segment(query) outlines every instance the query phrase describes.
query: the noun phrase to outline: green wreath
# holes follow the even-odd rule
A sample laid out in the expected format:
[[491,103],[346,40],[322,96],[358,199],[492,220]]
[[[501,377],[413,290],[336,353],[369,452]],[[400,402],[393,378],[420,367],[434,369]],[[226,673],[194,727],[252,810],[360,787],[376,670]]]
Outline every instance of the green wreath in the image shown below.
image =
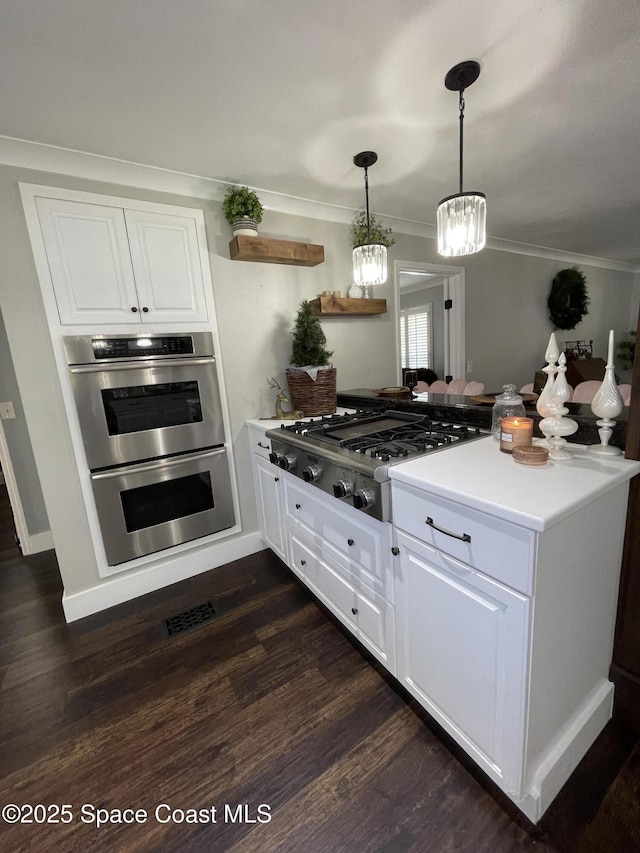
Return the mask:
[[589,298],[587,292],[585,275],[574,267],[562,270],[554,277],[548,300],[549,317],[557,329],[569,330],[575,328],[588,311]]

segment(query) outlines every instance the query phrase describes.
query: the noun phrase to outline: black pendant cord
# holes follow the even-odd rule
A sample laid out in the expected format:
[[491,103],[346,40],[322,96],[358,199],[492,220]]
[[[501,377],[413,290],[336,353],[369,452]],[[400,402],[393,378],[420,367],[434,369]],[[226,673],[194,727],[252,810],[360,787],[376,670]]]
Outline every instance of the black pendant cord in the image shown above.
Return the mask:
[[460,88],[459,105],[459,181],[459,191],[461,195],[463,192],[463,132],[464,112],[465,104],[463,94],[464,89]]
[[367,235],[367,244],[370,245],[370,226],[369,203],[368,173],[367,165],[364,168],[365,193],[366,205],[366,213]]

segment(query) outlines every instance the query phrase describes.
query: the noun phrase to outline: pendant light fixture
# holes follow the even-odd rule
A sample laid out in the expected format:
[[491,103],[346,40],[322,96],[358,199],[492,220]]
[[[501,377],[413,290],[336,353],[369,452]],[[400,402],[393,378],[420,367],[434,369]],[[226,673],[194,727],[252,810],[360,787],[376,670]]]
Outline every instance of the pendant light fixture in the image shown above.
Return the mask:
[[355,284],[364,287],[385,283],[387,276],[387,247],[380,243],[371,242],[370,235],[370,222],[368,184],[368,168],[377,162],[377,153],[370,151],[365,151],[354,156],[353,160],[355,165],[364,169],[366,212],[367,240],[366,244],[354,248],[352,253],[353,267],[353,278]]
[[463,128],[465,104],[463,94],[465,89],[477,80],[480,73],[480,64],[474,61],[465,61],[453,67],[445,76],[445,87],[449,90],[459,92],[459,193],[444,198],[438,205],[437,216],[438,252],[447,257],[467,255],[480,251],[486,244],[486,197],[482,192],[463,192]]

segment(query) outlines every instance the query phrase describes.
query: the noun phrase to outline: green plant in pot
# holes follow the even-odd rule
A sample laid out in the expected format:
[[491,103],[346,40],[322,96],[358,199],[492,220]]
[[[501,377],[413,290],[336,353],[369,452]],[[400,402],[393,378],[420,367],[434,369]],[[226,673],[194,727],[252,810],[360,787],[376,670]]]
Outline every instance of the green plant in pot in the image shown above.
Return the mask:
[[330,362],[333,353],[327,349],[326,338],[319,320],[314,314],[310,303],[305,299],[299,307],[292,334],[292,344],[291,367],[286,370],[291,403],[295,409],[302,410],[306,416],[313,416],[330,414],[336,411],[336,371]]
[[388,248],[396,243],[392,235],[392,229],[383,227],[372,214],[369,218],[369,231],[367,231],[366,211],[360,211],[356,216],[351,227],[351,236],[352,248],[356,248],[363,245],[370,244],[381,244]]
[[234,234],[243,234],[256,235],[258,231],[257,225],[262,221],[263,207],[256,193],[245,186],[230,185],[227,189],[223,201],[223,210],[225,218],[232,226]]

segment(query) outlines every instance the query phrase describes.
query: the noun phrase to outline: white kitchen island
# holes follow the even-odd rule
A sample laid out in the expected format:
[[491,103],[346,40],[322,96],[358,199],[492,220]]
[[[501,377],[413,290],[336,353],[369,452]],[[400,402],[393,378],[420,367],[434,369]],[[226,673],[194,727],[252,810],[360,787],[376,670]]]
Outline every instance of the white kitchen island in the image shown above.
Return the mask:
[[393,523],[379,521],[269,462],[266,430],[277,422],[248,421],[261,536],[299,578],[404,686],[531,821],[537,822],[609,719],[613,703],[613,686],[609,678],[629,479],[640,471],[639,462],[593,457],[576,445],[573,460],[534,468],[517,464],[488,436],[389,467]]
[[489,437],[391,467],[394,532],[397,678],[532,821],[537,822],[612,714],[613,688],[609,678],[629,479],[640,470],[640,463],[592,456],[575,445],[573,460],[537,468],[518,464]]

